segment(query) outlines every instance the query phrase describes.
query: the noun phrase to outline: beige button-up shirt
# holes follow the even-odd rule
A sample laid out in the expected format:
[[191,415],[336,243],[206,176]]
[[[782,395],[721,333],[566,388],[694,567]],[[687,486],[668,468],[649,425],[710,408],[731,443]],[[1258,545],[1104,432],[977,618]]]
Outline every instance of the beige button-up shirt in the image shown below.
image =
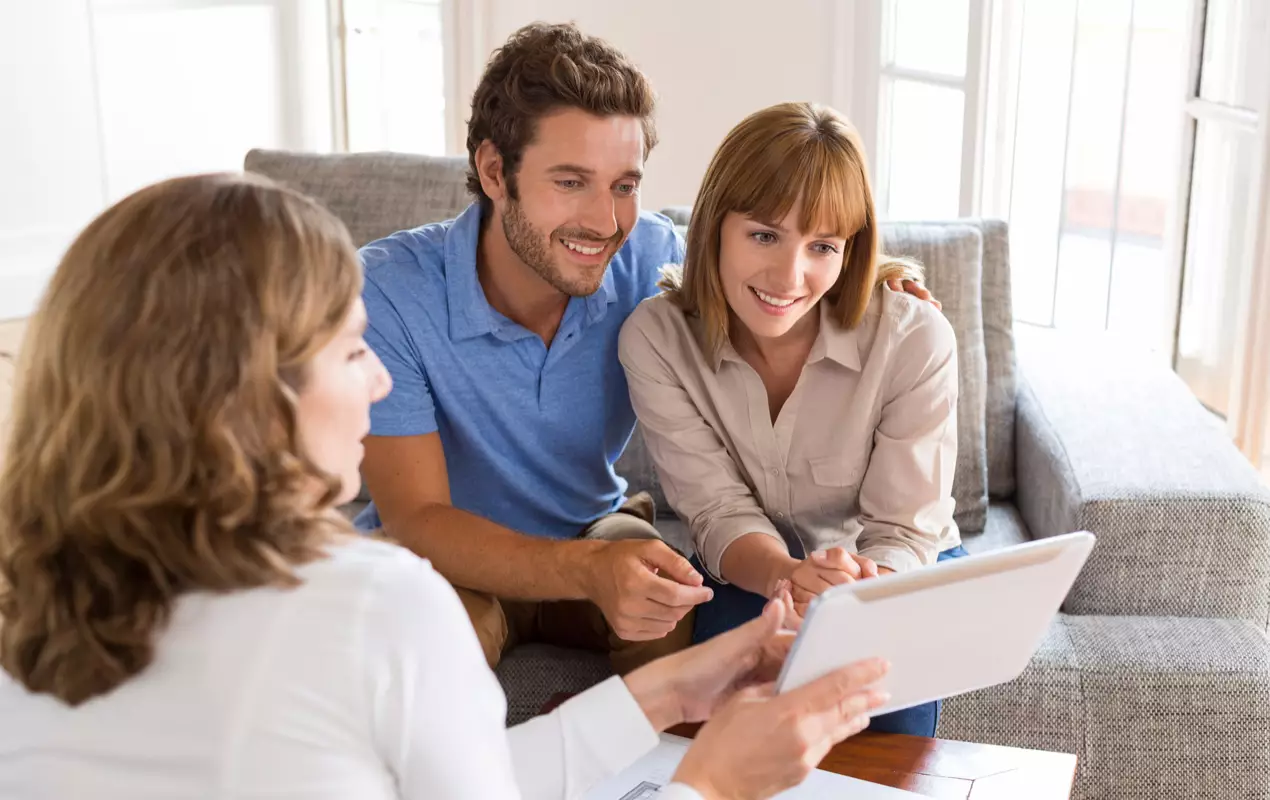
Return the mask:
[[619,351],[628,379],[631,398],[669,504],[689,526],[704,567],[718,580],[723,554],[731,543],[750,532],[773,536],[799,559],[816,550],[840,546],[899,572],[934,563],[940,551],[960,544],[951,493],[956,455],[957,364],[955,334],[944,316],[930,303],[880,287],[859,327],[847,331],[830,320],[827,305],[822,303],[820,330],[798,383],[773,424],[766,389],[756,371],[726,342],[714,359],[705,356],[700,326],[662,295],[644,301],[629,318],[620,334]]

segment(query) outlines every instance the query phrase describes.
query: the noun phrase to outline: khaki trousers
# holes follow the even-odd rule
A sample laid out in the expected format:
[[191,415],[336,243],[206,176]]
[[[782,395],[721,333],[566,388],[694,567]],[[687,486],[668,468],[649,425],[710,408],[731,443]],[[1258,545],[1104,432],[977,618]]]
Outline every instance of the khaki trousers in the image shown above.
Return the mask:
[[[521,643],[540,642],[564,647],[606,652],[616,673],[622,675],[648,662],[691,646],[694,612],[689,612],[670,633],[661,639],[636,642],[625,641],[613,633],[599,607],[589,601],[527,601],[503,599],[487,593],[454,586],[467,612],[490,667],[495,667],[505,652]],[[617,512],[597,520],[581,532],[580,538],[614,541],[633,539],[662,539],[653,525],[654,503],[648,494],[642,492],[630,498]]]

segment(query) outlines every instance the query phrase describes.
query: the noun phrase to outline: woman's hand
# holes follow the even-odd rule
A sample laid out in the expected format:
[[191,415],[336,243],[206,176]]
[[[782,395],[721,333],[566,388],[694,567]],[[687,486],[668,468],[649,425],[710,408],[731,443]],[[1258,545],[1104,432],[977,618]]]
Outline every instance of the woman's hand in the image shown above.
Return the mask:
[[887,694],[868,688],[884,675],[888,667],[878,659],[856,663],[782,695],[774,695],[771,683],[739,692],[700,730],[672,779],[696,789],[706,800],[756,800],[769,797],[801,783],[834,744],[867,728],[870,713],[888,701]]
[[793,630],[798,621],[790,595],[786,590],[770,600],[759,617],[735,629],[696,646],[657,660],[630,673],[624,681],[655,729],[661,730],[681,722],[696,722],[706,720],[739,691],[752,686],[769,682],[777,677],[795,637]]
[[810,602],[825,590],[834,586],[853,582],[863,577],[861,566],[844,548],[836,547],[823,551],[815,551],[807,558],[799,562],[784,576],[791,583],[791,592],[795,607],[800,615],[804,615]]
[[840,546],[822,551],[815,551],[807,558],[793,566],[786,576],[791,585],[791,592],[796,610],[800,617],[805,615],[811,600],[830,587],[879,576],[880,568],[870,559],[856,553],[850,553]]

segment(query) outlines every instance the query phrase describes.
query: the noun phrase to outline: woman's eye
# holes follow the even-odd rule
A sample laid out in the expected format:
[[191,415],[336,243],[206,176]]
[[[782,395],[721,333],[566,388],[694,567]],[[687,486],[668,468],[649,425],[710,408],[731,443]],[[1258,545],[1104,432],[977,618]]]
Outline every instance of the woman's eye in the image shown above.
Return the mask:
[[818,243],[812,246],[818,254],[825,255],[835,254],[839,252],[838,248],[830,244],[824,243]]
[[768,231],[756,231],[751,234],[751,237],[760,244],[773,244],[776,240],[776,235]]
[[364,358],[368,352],[366,348],[360,348],[350,353],[348,360],[351,362],[355,362]]

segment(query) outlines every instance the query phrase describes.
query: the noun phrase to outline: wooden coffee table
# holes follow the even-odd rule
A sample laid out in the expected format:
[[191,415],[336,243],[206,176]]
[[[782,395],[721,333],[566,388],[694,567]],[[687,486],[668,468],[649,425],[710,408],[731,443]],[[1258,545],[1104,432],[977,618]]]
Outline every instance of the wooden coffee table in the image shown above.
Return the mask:
[[1076,755],[892,734],[866,732],[837,745],[821,763],[820,768],[859,779],[907,790],[927,797],[972,800],[1070,800],[1077,764]]
[[[818,766],[824,770],[942,800],[1070,800],[1078,759],[1070,754],[902,735],[865,732],[836,745]],[[679,725],[667,732],[692,738],[701,725]],[[568,698],[568,693],[553,696],[543,709],[544,714]]]
[[[825,770],[867,781],[906,790],[931,798],[966,800],[1070,800],[1077,763],[1076,755],[902,735],[865,732],[835,746],[818,767]],[[670,730],[674,734],[691,737],[699,726],[686,724]]]

